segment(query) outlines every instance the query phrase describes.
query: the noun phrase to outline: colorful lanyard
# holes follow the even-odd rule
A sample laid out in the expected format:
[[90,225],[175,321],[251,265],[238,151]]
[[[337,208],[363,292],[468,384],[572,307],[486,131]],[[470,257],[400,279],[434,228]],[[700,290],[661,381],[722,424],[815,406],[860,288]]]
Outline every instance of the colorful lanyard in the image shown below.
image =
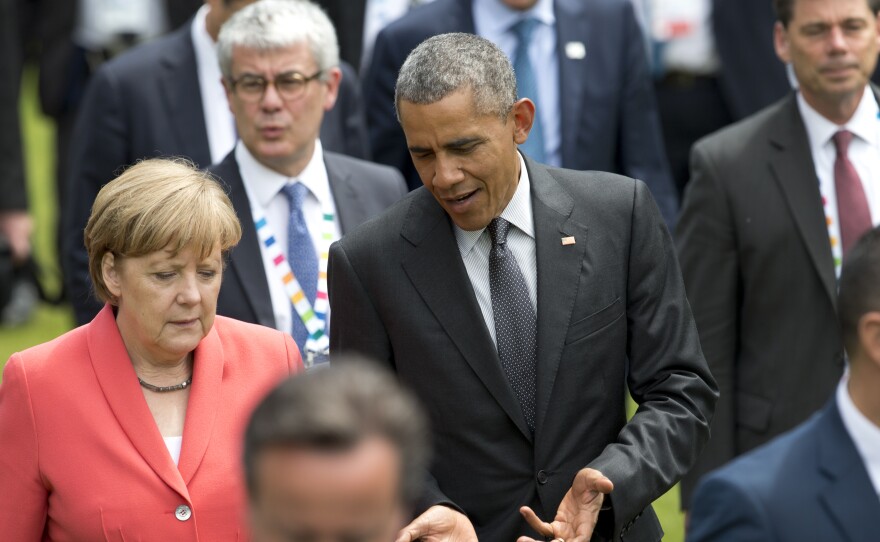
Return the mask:
[[276,273],[280,279],[291,302],[309,334],[304,350],[306,354],[305,365],[309,368],[317,359],[328,356],[329,350],[329,338],[325,330],[329,303],[327,288],[327,272],[329,248],[335,232],[334,214],[325,209],[322,216],[321,246],[319,252],[319,273],[314,307],[309,301],[296,278],[265,216],[253,212],[257,217],[254,222],[258,236],[275,268]]
[[833,260],[835,271],[835,275],[839,280],[843,256],[842,251],[842,246],[840,242],[839,226],[835,219],[837,215],[832,207],[828,202],[828,195],[822,192],[820,182],[820,194],[823,206],[828,234],[831,247]]

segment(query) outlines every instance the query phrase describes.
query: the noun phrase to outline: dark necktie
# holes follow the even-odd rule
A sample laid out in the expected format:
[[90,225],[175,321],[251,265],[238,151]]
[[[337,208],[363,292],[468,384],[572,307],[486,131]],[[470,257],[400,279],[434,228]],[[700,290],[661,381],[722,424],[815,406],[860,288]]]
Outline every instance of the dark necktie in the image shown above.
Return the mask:
[[838,217],[843,252],[845,256],[862,234],[872,227],[872,223],[870,211],[865,193],[859,175],[847,155],[849,145],[853,137],[851,132],[843,130],[837,132],[833,137],[837,153],[834,165],[834,178],[837,201]]
[[529,428],[534,431],[535,417],[536,362],[537,356],[536,318],[524,277],[513,255],[506,244],[510,223],[500,217],[492,220],[488,228],[493,243],[489,258],[490,287],[496,337],[497,348],[503,369],[518,400]]
[[[309,189],[300,182],[284,185],[283,192],[288,199],[290,210],[288,225],[288,260],[293,273],[309,302],[314,305],[317,287],[318,269],[318,258],[305,219],[302,208],[303,202]],[[301,318],[294,307],[291,334],[301,351],[304,351],[309,334]]]
[[528,97],[536,104],[536,112],[533,124],[527,139],[520,147],[524,154],[539,162],[545,162],[545,157],[543,131],[540,120],[541,112],[538,99],[537,78],[528,54],[531,42],[532,32],[539,23],[537,19],[527,18],[520,21],[511,27],[511,31],[516,35],[517,43],[514,55],[513,65],[515,72],[518,94],[518,98]]

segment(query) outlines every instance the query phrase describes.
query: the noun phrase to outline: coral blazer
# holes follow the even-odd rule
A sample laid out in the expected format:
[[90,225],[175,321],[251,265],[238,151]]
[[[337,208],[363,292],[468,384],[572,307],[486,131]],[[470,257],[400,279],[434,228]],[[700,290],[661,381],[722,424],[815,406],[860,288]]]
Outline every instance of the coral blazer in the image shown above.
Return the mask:
[[245,495],[241,455],[243,431],[250,412],[267,391],[287,375],[303,369],[298,349],[288,334],[218,316],[211,330],[194,351],[194,372],[178,466],[174,464],[148,408],[117,327],[111,307],[107,305],[93,321],[54,340],[13,355],[5,367],[0,394],[0,531],[4,540],[26,541],[123,540],[227,541],[246,540]]

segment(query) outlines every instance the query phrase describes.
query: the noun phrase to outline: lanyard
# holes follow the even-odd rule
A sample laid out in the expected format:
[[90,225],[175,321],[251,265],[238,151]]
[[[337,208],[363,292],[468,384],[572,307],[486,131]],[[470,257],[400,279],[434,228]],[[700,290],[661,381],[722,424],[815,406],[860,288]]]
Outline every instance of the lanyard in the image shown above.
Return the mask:
[[317,359],[328,356],[329,350],[329,338],[325,330],[329,303],[327,289],[327,272],[329,248],[333,240],[335,226],[333,214],[325,209],[322,215],[321,245],[319,249],[319,273],[314,307],[309,301],[293,272],[286,257],[281,249],[272,229],[264,215],[255,213],[256,218],[254,222],[259,239],[265,248],[270,259],[273,263],[276,274],[282,282],[293,306],[309,334],[304,350],[306,354],[305,367],[310,367]]

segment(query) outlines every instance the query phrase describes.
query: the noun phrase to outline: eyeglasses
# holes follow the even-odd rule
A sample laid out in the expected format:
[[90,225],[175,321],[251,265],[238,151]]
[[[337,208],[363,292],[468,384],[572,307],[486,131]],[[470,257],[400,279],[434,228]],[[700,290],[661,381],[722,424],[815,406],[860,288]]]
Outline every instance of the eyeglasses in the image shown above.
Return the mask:
[[289,72],[280,74],[271,81],[261,76],[246,74],[238,78],[229,78],[234,94],[246,102],[252,103],[259,102],[263,97],[268,86],[273,85],[281,98],[286,101],[296,100],[304,94],[306,87],[309,82],[318,78],[324,73],[322,69],[310,76],[306,76],[298,72]]

